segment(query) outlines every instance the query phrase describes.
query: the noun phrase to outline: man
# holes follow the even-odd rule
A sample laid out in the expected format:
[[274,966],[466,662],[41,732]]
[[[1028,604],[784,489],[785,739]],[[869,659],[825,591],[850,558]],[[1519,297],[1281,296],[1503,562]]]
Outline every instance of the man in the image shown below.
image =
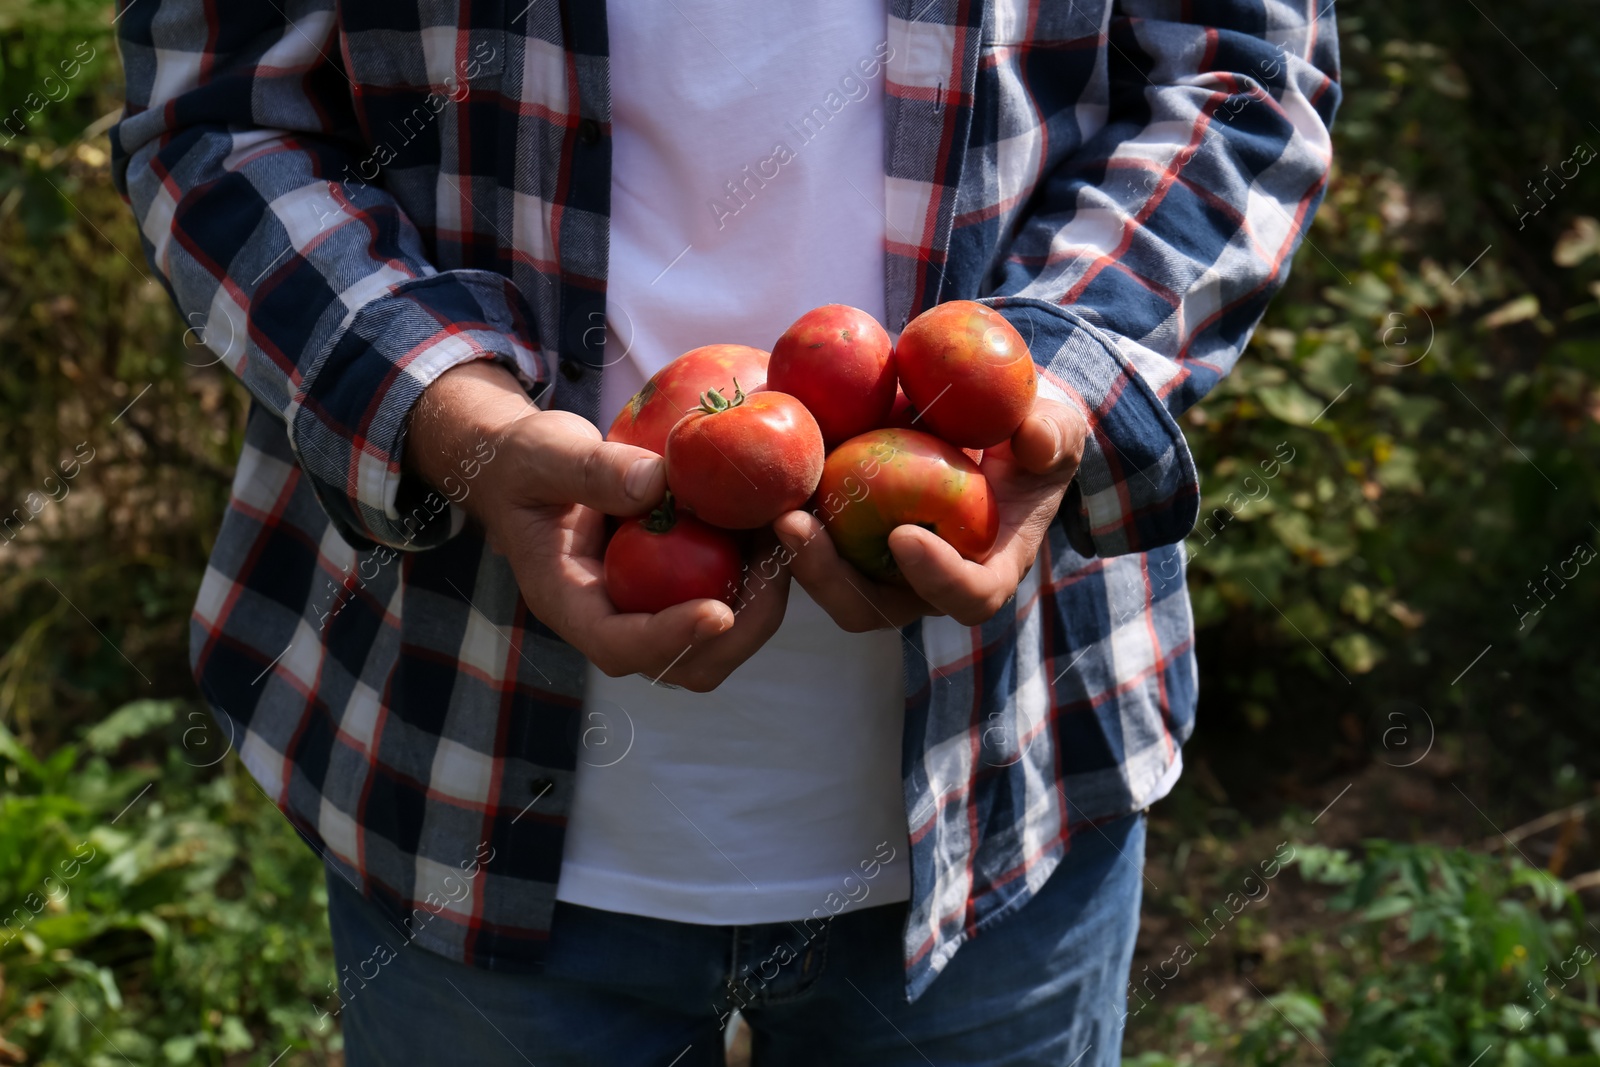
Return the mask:
[[[1276,288],[1323,191],[1339,87],[1330,9],[1257,0],[810,4],[314,0],[220,7],[195,0],[143,0],[118,16],[130,103],[114,137],[118,178],[139,217],[151,264],[255,398],[229,510],[195,608],[192,654],[203,692],[235,729],[243,763],[325,858],[348,1063],[721,1063],[721,1030],[736,1010],[751,1024],[758,1064],[1116,1063],[1140,890],[1144,809],[1171,789],[1194,714],[1192,631],[1179,545],[1197,513],[1196,472],[1175,419],[1228,371]],[[927,306],[982,298],[1018,327],[1040,371],[1041,400],[1013,439],[984,457],[1004,511],[996,553],[975,565],[915,526],[892,538],[909,589],[875,585],[840,561],[813,515],[782,516],[756,562],[774,577],[735,611],[701,600],[651,616],[616,614],[599,578],[604,516],[642,513],[664,492],[660,460],[599,433],[647,375],[690,346],[723,341],[766,347],[809,306],[852,302],[897,331]]]

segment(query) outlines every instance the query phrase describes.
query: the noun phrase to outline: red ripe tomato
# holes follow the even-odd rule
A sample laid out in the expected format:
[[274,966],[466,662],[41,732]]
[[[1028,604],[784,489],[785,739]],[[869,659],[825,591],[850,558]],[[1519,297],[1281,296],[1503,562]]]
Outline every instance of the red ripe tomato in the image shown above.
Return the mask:
[[[881,424],[881,428],[890,428],[920,430],[924,428],[924,423],[919,420],[917,411],[906,397],[903,391],[897,390],[894,403],[888,416]],[[976,464],[982,465],[983,449],[963,448],[960,450]]]
[[1037,391],[1035,368],[1025,340],[1000,313],[973,301],[953,301],[932,308],[911,321],[901,335],[895,349],[895,365],[904,393],[922,416],[918,426],[959,447],[985,449],[1008,439],[1032,409]]
[[841,556],[872,579],[904,583],[888,544],[889,533],[899,525],[919,525],[947,541],[966,559],[981,561],[994,545],[999,529],[998,506],[987,480],[974,463],[958,449],[924,432],[880,428],[844,442],[827,457],[818,489],[815,509]]
[[731,606],[744,568],[738,539],[728,532],[715,528],[676,508],[670,493],[662,505],[650,514],[624,521],[608,544],[603,563],[606,592],[619,613],[658,612],[675,605],[698,599],[717,599]]
[[783,513],[803,506],[817,486],[826,453],[817,421],[795,397],[770,390],[747,395],[737,388],[732,402],[713,389],[705,393],[700,407],[690,412],[672,430],[667,440],[666,471],[668,486],[678,499],[708,523],[730,529],[754,529],[765,525]]
[[607,434],[606,440],[639,446],[663,455],[668,433],[684,414],[698,406],[701,394],[710,389],[730,392],[734,387],[734,378],[749,393],[765,387],[769,353],[748,346],[728,344],[714,344],[690,350],[659,370],[619,413]]
[[888,334],[870,314],[848,305],[831,304],[808,311],[792,324],[773,347],[767,381],[768,388],[797,397],[815,417],[829,447],[883,424],[894,400],[896,389],[892,346]]

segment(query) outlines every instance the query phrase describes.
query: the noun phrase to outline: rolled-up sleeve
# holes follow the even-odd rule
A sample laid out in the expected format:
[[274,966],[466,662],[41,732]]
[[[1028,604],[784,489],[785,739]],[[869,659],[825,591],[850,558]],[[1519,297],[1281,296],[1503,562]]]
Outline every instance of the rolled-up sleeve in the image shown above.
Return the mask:
[[365,156],[339,54],[333,1],[216,5],[197,0],[145,0],[125,7],[117,24],[126,75],[126,112],[112,133],[114,178],[137,216],[147,257],[193,331],[266,407],[283,419],[294,454],[338,531],[351,543],[421,549],[444,540],[460,523],[408,524],[397,505],[421,490],[401,468],[408,415],[423,390],[448,369],[474,359],[494,359],[513,369],[531,393],[548,383],[548,371],[532,345],[528,306],[508,278],[485,270],[438,270],[428,261],[421,235],[391,195],[357,175]]
[[1041,181],[1032,206],[1019,222],[989,303],[1007,317],[1030,343],[1045,395],[1082,404],[1091,429],[1079,474],[1058,518],[1078,552],[1103,556],[1145,550],[1181,540],[1192,529],[1200,501],[1195,466],[1176,419],[1229,372],[1277,289],[1324,193],[1331,157],[1330,128],[1340,96],[1332,6],[1243,0],[1181,5],[1168,0],[1126,0],[1116,6],[1104,46],[1110,89],[1106,123]]

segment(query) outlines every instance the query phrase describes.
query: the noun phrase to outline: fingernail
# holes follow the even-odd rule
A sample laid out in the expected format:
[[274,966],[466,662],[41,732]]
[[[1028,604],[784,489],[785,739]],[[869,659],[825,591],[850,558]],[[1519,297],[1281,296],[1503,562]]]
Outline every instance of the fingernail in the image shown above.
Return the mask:
[[1064,428],[1057,419],[1051,416],[1044,416],[1044,420],[1050,426],[1052,437],[1052,450],[1051,457],[1053,462],[1061,459],[1065,451],[1066,445],[1066,436]]
[[926,551],[920,543],[914,540],[902,540],[893,553],[901,562],[914,564],[919,563],[926,558]]
[[659,461],[655,459],[638,459],[630,466],[625,476],[624,489],[628,496],[636,500],[649,500],[651,487]]
[[731,625],[731,619],[728,615],[719,614],[701,620],[695,625],[694,640],[705,640],[725,632]]

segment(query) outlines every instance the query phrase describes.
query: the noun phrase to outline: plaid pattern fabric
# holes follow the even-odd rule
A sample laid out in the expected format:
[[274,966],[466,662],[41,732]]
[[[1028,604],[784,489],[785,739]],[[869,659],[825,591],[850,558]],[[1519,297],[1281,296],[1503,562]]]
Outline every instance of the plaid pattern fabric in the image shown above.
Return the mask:
[[[305,837],[424,947],[483,968],[537,968],[549,926],[576,766],[583,667],[580,656],[527,612],[507,566],[452,504],[495,464],[489,445],[444,497],[401,472],[404,422],[421,389],[453,365],[487,357],[514,369],[538,404],[596,417],[603,360],[610,167],[604,6],[491,0],[285,0],[265,5],[146,0],[123,7],[119,22],[128,107],[113,135],[116,178],[139,218],[147,255],[180,308],[255,397],[229,508],[193,614],[193,664],[206,698],[235,731],[244,764]],[[887,28],[886,291],[891,330],[945,299],[984,298],[1028,337],[1047,394],[1081,405],[1093,430],[1080,473],[1034,567],[1007,608],[979,629],[931,618],[904,630],[908,691],[903,769],[914,884],[905,940],[907,997],[921,993],[969,936],[1027,902],[1081,831],[1160,798],[1177,777],[1196,702],[1192,628],[1180,545],[1199,506],[1195,468],[1175,418],[1227,372],[1276,288],[1323,192],[1339,90],[1331,6],[1264,0],[892,0]]]

